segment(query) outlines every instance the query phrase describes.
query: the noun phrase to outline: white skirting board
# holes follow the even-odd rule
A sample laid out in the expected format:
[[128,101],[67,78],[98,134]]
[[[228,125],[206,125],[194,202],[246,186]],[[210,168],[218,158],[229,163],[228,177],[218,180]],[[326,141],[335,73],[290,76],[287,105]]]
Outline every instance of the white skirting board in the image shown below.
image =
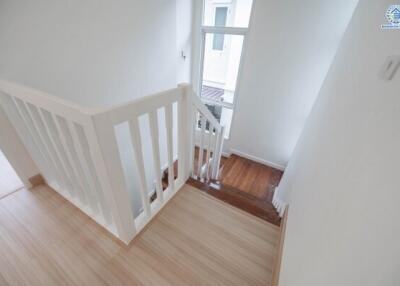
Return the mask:
[[287,166],[283,166],[257,157],[252,155],[250,155],[235,149],[231,149],[231,154],[234,154],[248,159],[274,168],[279,170],[284,171],[286,167]]

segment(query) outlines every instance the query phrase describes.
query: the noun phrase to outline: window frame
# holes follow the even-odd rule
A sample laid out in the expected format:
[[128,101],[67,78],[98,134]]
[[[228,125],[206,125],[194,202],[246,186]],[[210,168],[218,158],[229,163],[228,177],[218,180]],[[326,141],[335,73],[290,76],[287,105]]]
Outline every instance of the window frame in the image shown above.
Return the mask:
[[[223,108],[232,109],[232,116],[230,124],[229,133],[225,135],[225,139],[229,139],[233,125],[234,119],[236,113],[236,109],[238,97],[238,92],[243,68],[244,56],[246,52],[247,44],[248,33],[250,28],[251,20],[253,16],[253,9],[255,0],[252,1],[252,7],[251,7],[249,23],[248,27],[235,27],[227,26],[223,27],[217,26],[210,26],[204,25],[205,9],[205,2],[206,1],[202,0],[201,25],[200,32],[201,30],[200,45],[199,72],[199,77],[198,86],[199,96],[203,103],[221,106]],[[243,36],[243,44],[240,59],[237,77],[236,81],[234,94],[233,103],[222,102],[218,101],[204,99],[202,96],[203,76],[204,68],[204,64],[206,37],[207,34],[239,35]],[[223,5],[216,5],[216,7],[225,6],[228,6],[228,14],[229,12],[229,5],[224,5],[221,3]],[[214,21],[215,24],[215,18]]]

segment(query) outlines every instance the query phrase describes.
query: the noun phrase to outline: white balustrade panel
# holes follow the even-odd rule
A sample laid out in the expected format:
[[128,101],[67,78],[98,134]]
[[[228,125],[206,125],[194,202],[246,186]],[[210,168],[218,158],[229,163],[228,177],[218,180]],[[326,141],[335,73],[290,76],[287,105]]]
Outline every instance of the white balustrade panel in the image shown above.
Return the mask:
[[[163,207],[185,183],[190,176],[195,176],[202,180],[217,179],[223,140],[224,129],[195,94],[189,85],[180,85],[176,88],[149,96],[111,108],[91,110],[26,87],[0,80],[0,102],[22,140],[38,166],[48,185],[127,244]],[[125,124],[129,133],[129,143],[132,153],[124,152],[118,144],[119,140],[116,128],[121,124]],[[194,134],[198,128],[198,118],[200,122],[201,138],[196,166]],[[126,168],[127,161],[134,169]]]

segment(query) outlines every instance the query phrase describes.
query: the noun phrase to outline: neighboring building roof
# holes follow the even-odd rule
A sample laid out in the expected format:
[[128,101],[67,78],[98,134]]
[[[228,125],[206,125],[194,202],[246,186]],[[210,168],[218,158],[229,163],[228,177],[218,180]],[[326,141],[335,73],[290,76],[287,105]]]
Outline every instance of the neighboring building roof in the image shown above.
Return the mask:
[[207,100],[216,101],[218,102],[223,101],[224,89],[203,85],[202,88],[202,92],[201,94],[202,98],[203,98]]

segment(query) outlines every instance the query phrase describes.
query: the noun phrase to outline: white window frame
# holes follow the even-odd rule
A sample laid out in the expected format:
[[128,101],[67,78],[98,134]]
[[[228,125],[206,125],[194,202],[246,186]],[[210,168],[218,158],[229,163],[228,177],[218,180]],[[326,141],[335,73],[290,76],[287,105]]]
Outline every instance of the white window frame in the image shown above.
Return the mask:
[[[239,27],[228,27],[207,26],[203,25],[204,23],[205,9],[205,4],[204,0],[202,0],[201,25],[200,53],[199,63],[200,67],[199,74],[198,90],[200,99],[205,103],[214,105],[218,105],[232,110],[232,116],[230,128],[228,134],[225,134],[225,139],[229,139],[232,130],[237,102],[239,85],[241,77],[244,59],[244,56],[247,45],[247,38],[251,20],[253,13],[253,8],[255,0],[253,0],[250,15],[249,24],[247,28]],[[227,35],[239,35],[243,36],[243,42],[239,65],[234,94],[233,103],[221,102],[210,100],[206,100],[201,96],[202,90],[203,81],[204,63],[204,56],[206,40],[206,34],[211,34],[215,33]],[[221,3],[220,6],[227,6],[225,5]]]

